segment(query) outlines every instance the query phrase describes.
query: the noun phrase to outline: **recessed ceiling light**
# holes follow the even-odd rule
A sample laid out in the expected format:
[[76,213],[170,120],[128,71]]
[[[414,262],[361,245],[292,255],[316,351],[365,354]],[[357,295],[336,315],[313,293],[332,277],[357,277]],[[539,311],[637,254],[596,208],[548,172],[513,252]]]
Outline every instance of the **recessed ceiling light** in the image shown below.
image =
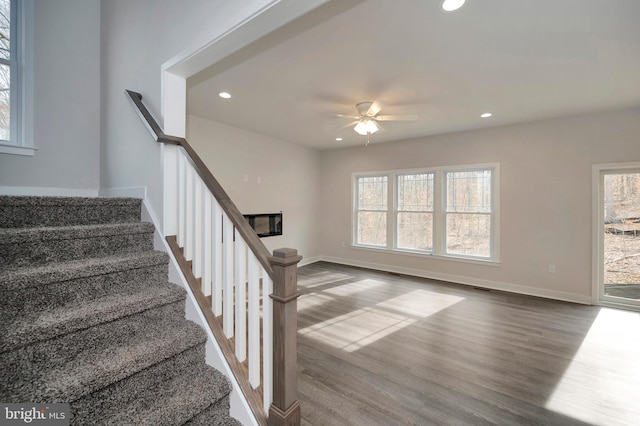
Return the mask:
[[494,114],[487,112],[482,114],[479,116],[482,118],[488,118],[492,116]]
[[226,99],[227,99],[231,98],[231,94],[227,92],[220,92],[219,95],[219,97]]
[[457,10],[464,5],[465,1],[466,0],[444,0],[441,5],[442,9],[447,12],[451,12]]
[[343,138],[342,137],[338,137],[335,139],[338,143],[339,142],[343,141]]

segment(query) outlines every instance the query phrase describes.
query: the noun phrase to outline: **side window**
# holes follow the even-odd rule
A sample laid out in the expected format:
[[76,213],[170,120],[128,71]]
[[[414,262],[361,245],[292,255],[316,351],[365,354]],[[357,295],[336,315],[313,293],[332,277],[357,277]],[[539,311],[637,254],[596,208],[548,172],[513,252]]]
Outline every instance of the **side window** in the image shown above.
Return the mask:
[[16,62],[14,28],[15,19],[11,14],[15,15],[15,11],[10,0],[0,0],[0,141],[3,143],[11,143],[11,126],[12,110],[11,106],[13,86],[12,83],[15,78]]
[[33,38],[34,0],[0,0],[0,154],[33,155],[35,149],[33,144]]

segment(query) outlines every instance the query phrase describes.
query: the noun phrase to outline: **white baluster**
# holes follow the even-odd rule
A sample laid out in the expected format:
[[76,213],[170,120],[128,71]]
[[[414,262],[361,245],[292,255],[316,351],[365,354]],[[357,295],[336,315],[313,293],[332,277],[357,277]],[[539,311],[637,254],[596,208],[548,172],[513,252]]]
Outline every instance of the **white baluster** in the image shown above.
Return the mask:
[[185,206],[186,204],[185,216],[186,226],[184,252],[185,259],[189,261],[193,260],[194,228],[194,183],[195,179],[194,178],[195,172],[192,167],[188,162],[186,165],[187,171],[186,193]]
[[249,382],[254,389],[260,385],[260,286],[259,275],[260,265],[253,252],[249,251],[247,260],[248,266],[248,340],[249,360],[248,364],[249,378]]
[[222,299],[223,289],[223,248],[222,241],[223,237],[222,228],[223,221],[222,216],[222,210],[219,204],[215,198],[213,198],[213,207],[212,211],[213,219],[213,238],[212,251],[213,269],[212,273],[213,285],[213,300],[212,306],[214,315],[217,317],[222,315],[223,297]]
[[247,256],[247,247],[241,235],[236,230],[235,237],[235,287],[236,291],[235,298],[236,315],[235,350],[236,356],[240,362],[246,361],[247,346],[246,342],[247,338],[246,286]]
[[230,338],[234,336],[234,287],[233,283],[234,263],[233,255],[234,251],[233,233],[234,229],[231,220],[223,213],[223,266],[222,270],[223,288],[223,329],[226,337]]
[[186,203],[187,181],[187,175],[186,160],[182,148],[179,152],[179,160],[178,165],[179,169],[178,174],[179,179],[178,190],[178,223],[179,221],[178,229],[177,242],[179,247],[185,247],[186,223]]
[[270,296],[273,292],[273,282],[265,270],[262,268],[263,296],[263,398],[264,410],[268,413],[273,399],[273,304]]
[[202,250],[203,265],[202,266],[202,290],[204,295],[208,296],[212,295],[212,254],[212,222],[214,219],[212,216],[212,196],[207,187],[203,184],[203,227]]
[[203,227],[202,223],[203,205],[203,199],[202,188],[204,185],[199,175],[194,174],[194,205],[193,214],[194,228],[193,233],[194,237],[193,244],[193,258],[192,269],[195,277],[198,278],[202,277],[202,241]]

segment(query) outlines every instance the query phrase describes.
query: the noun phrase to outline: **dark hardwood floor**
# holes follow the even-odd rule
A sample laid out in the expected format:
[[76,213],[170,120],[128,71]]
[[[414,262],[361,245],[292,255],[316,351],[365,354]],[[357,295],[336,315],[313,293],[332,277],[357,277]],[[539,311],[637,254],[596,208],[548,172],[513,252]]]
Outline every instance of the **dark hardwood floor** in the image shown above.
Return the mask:
[[640,313],[560,302],[354,268],[321,262],[298,269],[300,296],[298,303],[298,386],[303,425],[588,425],[640,425]]

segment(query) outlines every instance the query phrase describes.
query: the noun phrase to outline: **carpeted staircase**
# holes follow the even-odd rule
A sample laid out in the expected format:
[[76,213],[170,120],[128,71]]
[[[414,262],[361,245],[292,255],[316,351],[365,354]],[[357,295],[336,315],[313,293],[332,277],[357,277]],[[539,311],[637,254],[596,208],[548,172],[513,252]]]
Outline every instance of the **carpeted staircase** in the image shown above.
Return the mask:
[[140,222],[141,201],[137,199],[111,198],[18,197],[0,196],[0,402],[38,403],[67,402],[71,407],[71,425],[238,425],[237,421],[229,417],[229,399],[230,385],[225,377],[204,362],[206,334],[198,325],[185,319],[185,290],[167,281],[168,255],[153,250],[153,224]]

